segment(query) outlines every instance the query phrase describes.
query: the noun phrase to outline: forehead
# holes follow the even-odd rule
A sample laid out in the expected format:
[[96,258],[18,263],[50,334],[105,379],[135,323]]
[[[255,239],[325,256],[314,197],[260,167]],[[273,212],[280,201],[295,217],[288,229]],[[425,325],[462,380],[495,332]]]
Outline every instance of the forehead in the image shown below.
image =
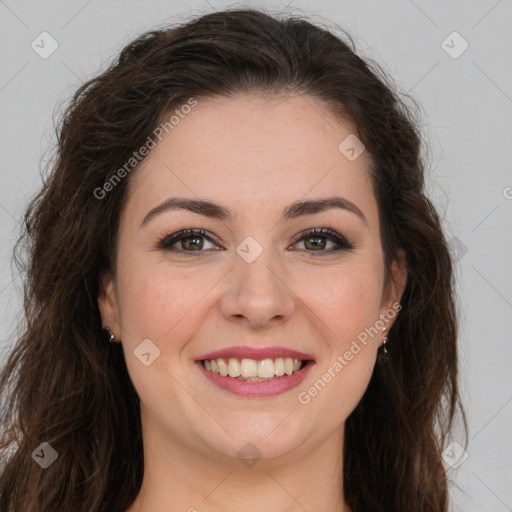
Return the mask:
[[237,212],[250,212],[263,206],[268,210],[273,206],[281,211],[283,206],[297,200],[340,195],[356,203],[371,216],[375,205],[369,173],[369,157],[364,151],[355,161],[350,161],[339,149],[340,143],[355,132],[351,125],[334,117],[322,103],[310,97],[290,95],[271,98],[254,95],[242,95],[228,98],[198,99],[197,104],[188,114],[181,116],[178,123],[161,139],[136,172],[132,179],[130,201],[147,210],[170,195],[212,199]]

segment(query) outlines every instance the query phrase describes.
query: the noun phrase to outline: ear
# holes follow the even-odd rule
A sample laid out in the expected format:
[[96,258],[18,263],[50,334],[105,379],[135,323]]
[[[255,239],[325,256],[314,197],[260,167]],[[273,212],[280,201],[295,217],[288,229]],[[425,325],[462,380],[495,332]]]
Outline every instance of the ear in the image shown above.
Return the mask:
[[116,337],[120,337],[120,326],[118,308],[115,289],[115,283],[110,271],[101,276],[99,289],[97,298],[103,327],[109,327],[116,336]]
[[[396,312],[406,286],[407,280],[407,271],[406,256],[404,250],[399,250],[395,259],[391,265],[391,275],[389,280],[383,290],[381,301],[380,314],[385,314],[388,310],[393,310]],[[396,317],[395,313],[387,326],[388,331],[392,326]]]

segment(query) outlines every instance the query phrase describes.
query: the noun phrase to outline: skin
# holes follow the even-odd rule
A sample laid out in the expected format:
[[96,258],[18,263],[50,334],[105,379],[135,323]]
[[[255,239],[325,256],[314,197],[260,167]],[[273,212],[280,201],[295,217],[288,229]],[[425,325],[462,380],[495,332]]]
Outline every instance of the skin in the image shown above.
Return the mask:
[[[344,422],[366,391],[383,337],[380,332],[305,406],[296,397],[320,378],[366,327],[370,327],[399,301],[407,280],[404,264],[392,264],[393,280],[385,287],[378,211],[368,172],[367,152],[350,162],[337,147],[353,130],[349,125],[333,118],[317,100],[292,95],[271,99],[251,95],[203,100],[155,147],[132,178],[129,195],[121,214],[116,273],[104,275],[98,299],[103,322],[121,339],[130,376],[141,399],[145,468],[142,489],[129,512],[161,512],[170,510],[210,512],[239,510],[281,512],[296,510],[348,511],[341,485]],[[235,345],[288,347],[313,355],[316,363],[301,385],[276,397],[247,399],[230,394],[209,383],[193,362],[203,354]],[[233,211],[232,220],[217,220],[184,210],[170,210],[155,216],[141,227],[145,214],[170,196],[212,200]],[[363,212],[366,222],[353,212],[336,208],[290,220],[281,220],[283,209],[295,201],[335,196],[350,200]],[[336,243],[325,238],[326,247],[315,250],[313,237],[295,243],[293,237],[306,229],[329,227],[353,242],[355,249],[329,253]],[[198,237],[204,244],[199,253],[178,240],[170,251],[156,248],[162,238],[186,228],[204,229],[221,243]],[[250,265],[236,253],[236,247],[249,235],[263,247],[263,253]],[[132,352],[146,338],[160,349],[160,356],[147,367]],[[246,467],[236,454],[249,441],[263,454],[254,466]]]

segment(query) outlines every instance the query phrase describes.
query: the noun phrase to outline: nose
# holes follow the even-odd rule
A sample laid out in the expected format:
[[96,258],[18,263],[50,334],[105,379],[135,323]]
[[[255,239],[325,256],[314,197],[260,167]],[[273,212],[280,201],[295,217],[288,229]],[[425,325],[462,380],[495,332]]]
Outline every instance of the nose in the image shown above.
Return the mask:
[[287,286],[285,273],[279,265],[267,255],[268,251],[264,251],[253,263],[248,263],[239,257],[235,263],[235,267],[229,274],[229,283],[220,305],[223,316],[230,321],[239,323],[255,329],[263,329],[278,322],[284,322],[289,319],[295,310],[296,300],[292,290]]

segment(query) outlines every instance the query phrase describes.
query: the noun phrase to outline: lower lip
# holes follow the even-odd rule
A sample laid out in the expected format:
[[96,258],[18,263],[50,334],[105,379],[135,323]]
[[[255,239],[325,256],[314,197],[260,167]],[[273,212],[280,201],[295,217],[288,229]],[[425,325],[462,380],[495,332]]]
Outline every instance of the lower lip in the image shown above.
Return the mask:
[[273,380],[268,381],[256,382],[242,381],[228,376],[224,377],[214,373],[205,369],[201,361],[195,362],[207,379],[218,387],[238,396],[252,398],[262,398],[275,396],[285,392],[299,385],[304,379],[314,365],[314,361],[310,360],[306,364],[301,370],[289,376],[278,377]]

